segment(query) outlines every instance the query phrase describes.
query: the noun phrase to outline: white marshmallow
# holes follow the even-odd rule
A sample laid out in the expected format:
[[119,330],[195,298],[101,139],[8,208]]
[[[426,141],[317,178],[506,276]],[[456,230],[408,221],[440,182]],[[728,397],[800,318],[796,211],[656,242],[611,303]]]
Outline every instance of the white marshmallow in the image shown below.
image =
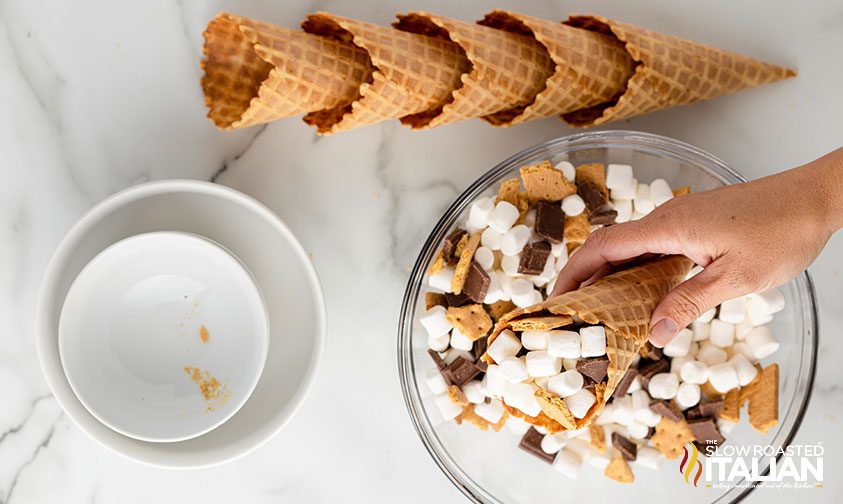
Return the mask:
[[515,356],[520,350],[522,346],[516,335],[511,330],[503,330],[487,348],[487,353],[495,363],[500,363],[507,357]]
[[528,350],[545,350],[547,347],[549,332],[545,330],[526,330],[521,333],[521,342],[524,348]]
[[663,179],[659,178],[654,180],[650,184],[650,190],[653,202],[658,207],[674,197],[671,189],[667,182]]
[[585,459],[591,453],[591,448],[589,430],[586,426],[585,427],[567,432],[568,438],[568,442],[566,443],[565,450],[576,454],[580,456],[580,458]]
[[534,208],[528,210],[525,214],[523,220],[522,218],[522,223],[532,229],[535,225],[536,219],[536,209]]
[[633,208],[632,200],[613,200],[613,204],[614,208],[617,212],[616,219],[615,218],[616,223],[622,223],[630,221],[632,216]]
[[494,276],[496,276],[500,284],[503,295],[500,300],[509,301],[511,298],[511,286],[513,278],[504,272],[500,270],[494,271]]
[[735,339],[739,341],[744,341],[749,332],[751,332],[754,327],[754,325],[750,320],[748,316],[747,319],[740,323],[735,326]]
[[569,397],[582,389],[584,382],[583,376],[575,369],[570,369],[549,379],[547,385],[548,390],[563,398]]
[[632,381],[627,391],[628,394],[634,393],[635,391],[643,389],[640,377],[641,376],[636,376]]
[[462,407],[455,404],[451,401],[448,394],[442,394],[435,397],[435,402],[442,416],[443,420],[449,421],[457,417],[462,411]]
[[520,216],[519,210],[513,205],[506,201],[499,201],[490,214],[487,221],[488,227],[500,233],[505,233],[511,228]]
[[561,207],[566,216],[576,216],[581,214],[585,209],[585,204],[583,199],[577,194],[573,194],[566,197],[562,200]]
[[513,281],[511,291],[512,291],[511,298],[513,304],[520,308],[525,308],[542,301],[541,293],[535,290],[533,284],[529,281],[522,278],[518,278]]
[[696,360],[692,360],[682,365],[679,373],[682,380],[687,383],[701,385],[708,381],[709,376],[708,373],[708,365],[703,362]]
[[481,235],[481,245],[493,251],[500,250],[503,234],[495,230],[490,228],[486,228]]
[[638,448],[635,462],[643,467],[654,470],[659,470],[665,459],[659,450],[651,446],[642,446]]
[[482,246],[475,251],[474,258],[483,269],[488,271],[493,269],[494,264],[494,254],[492,250],[486,247]]
[[581,357],[598,357],[606,354],[606,334],[603,326],[590,326],[581,328],[579,332],[581,341]]
[[710,332],[710,324],[707,322],[694,321],[691,325],[692,330],[693,334],[693,341],[697,342],[705,340],[709,338]]
[[467,337],[458,330],[455,326],[451,331],[450,340],[450,345],[451,347],[459,350],[470,351],[473,349],[474,342]]
[[745,304],[744,298],[736,298],[722,302],[719,308],[718,318],[723,321],[733,324],[737,324],[743,321],[746,315]]
[[627,426],[628,432],[631,438],[636,439],[645,439],[649,433],[649,427],[643,423],[638,421],[634,421]]
[[519,436],[523,436],[529,429],[532,426],[521,419],[511,415],[508,418],[505,425],[509,431]]
[[652,198],[650,187],[648,184],[643,184],[639,183],[636,192],[633,202],[633,207],[636,212],[645,215],[650,213],[656,208]]
[[611,461],[608,455],[604,452],[598,452],[595,450],[593,450],[588,459],[588,463],[600,471],[604,471]]
[[716,423],[718,428],[722,435],[728,436],[734,429],[737,426],[737,422],[732,422],[722,419],[718,419]]
[[610,403],[605,405],[603,410],[600,414],[595,421],[595,424],[600,425],[606,425],[615,423],[614,417],[615,405],[614,403]]
[[726,348],[730,346],[734,343],[735,333],[735,325],[720,319],[712,319],[710,326],[710,332],[708,341],[713,345],[722,348]]
[[561,242],[555,243],[551,243],[551,257],[558,258],[562,256],[568,257],[567,250],[567,245],[564,240]]
[[495,272],[490,271],[489,273],[490,281],[484,301],[485,304],[492,304],[505,298],[509,298],[500,282],[498,274]]
[[683,410],[696,406],[699,402],[701,397],[701,391],[699,385],[685,382],[687,383],[681,383],[677,391],[675,400],[679,407]]
[[424,381],[433,394],[438,395],[446,392],[448,388],[448,385],[441,373],[437,368],[427,370],[424,374]]
[[532,232],[526,225],[520,224],[513,227],[504,234],[501,239],[501,252],[506,256],[513,256],[520,253],[524,248],[530,239]]
[[564,330],[554,330],[549,333],[547,351],[552,356],[567,359],[578,359],[581,355],[581,339],[580,334],[574,331]]
[[567,441],[567,435],[563,432],[553,434],[545,434],[540,444],[542,451],[548,454],[554,454],[560,451]]
[[448,349],[450,340],[450,333],[446,333],[440,336],[428,336],[427,341],[428,348],[438,352],[443,352]]
[[577,364],[579,359],[575,358],[562,358],[563,369],[567,370],[576,369]]
[[606,168],[606,187],[609,189],[624,189],[632,187],[634,182],[633,175],[633,171],[631,165],[619,164],[608,164]]
[[568,397],[563,399],[566,405],[575,418],[584,418],[596,400],[595,396],[587,389],[582,389]]
[[[511,277],[519,277],[518,268],[520,263],[521,257],[520,253],[512,256],[508,256],[504,255],[501,259],[501,270],[507,275]],[[510,295],[511,293],[511,287],[510,289]]]
[[747,321],[753,326],[758,326],[763,325],[771,321],[773,317],[769,312],[763,301],[759,301],[756,294],[750,294],[745,298],[746,316]]
[[488,397],[500,397],[504,396],[509,383],[499,365],[491,364],[487,367],[486,373],[483,379],[483,384],[485,392]]
[[483,403],[485,399],[485,391],[484,393],[482,382],[479,380],[474,379],[464,384],[461,388],[467,399],[471,403],[476,404]]
[[553,468],[558,472],[571,479],[577,479],[582,465],[582,458],[570,451],[566,450],[562,450],[557,455],[552,464]]
[[676,396],[679,385],[678,377],[672,373],[659,373],[650,378],[648,385],[648,390],[651,397],[655,399],[662,399],[669,400]]
[[685,363],[695,360],[691,355],[684,355],[686,356],[676,357],[672,358],[670,362],[670,372],[675,374],[680,375],[681,368]]
[[558,276],[554,276],[547,284],[545,287],[546,296],[550,296],[553,289],[558,279]]
[[632,181],[628,187],[619,188],[611,189],[610,194],[611,199],[616,200],[631,200],[635,198],[637,191],[638,184],[637,180],[633,177]]
[[519,383],[528,379],[529,377],[524,359],[521,357],[512,356],[504,359],[500,364],[500,366],[503,371],[506,378],[513,383]]
[[636,420],[649,427],[654,427],[660,423],[662,416],[655,412],[651,410],[648,412],[641,412],[640,417]]
[[663,351],[664,355],[671,357],[679,357],[688,355],[693,337],[693,333],[690,329],[684,328],[669,342],[664,346]]
[[701,345],[696,357],[696,359],[710,366],[723,363],[727,360],[727,353],[721,348],[706,341]]
[[487,225],[489,217],[494,208],[495,204],[493,197],[481,197],[472,204],[469,211],[468,223],[473,227],[479,230],[485,228]]
[[474,411],[477,415],[491,423],[496,423],[500,420],[504,413],[504,408],[500,400],[495,399],[491,399],[488,403],[482,402],[474,406]]
[[725,393],[739,386],[740,384],[735,366],[729,362],[726,362],[714,365],[709,368],[709,381],[714,388],[716,390],[721,393]]
[[445,267],[428,277],[428,284],[433,288],[448,293],[452,292],[451,286],[455,270],[453,267]]
[[715,317],[716,313],[716,308],[713,308],[705,312],[698,318],[697,318],[696,322],[706,323],[711,322],[711,320]]
[[575,167],[568,161],[561,161],[555,165],[555,169],[562,171],[566,179],[571,182],[575,182],[575,173],[576,175]]
[[535,417],[541,412],[541,408],[534,395],[535,387],[531,384],[525,383],[509,384],[504,397],[506,404],[517,409],[530,416]]
[[757,368],[747,359],[747,357],[740,353],[736,353],[729,361],[735,368],[737,373],[739,383],[742,387],[748,385],[756,376],[758,372]]
[[547,385],[550,378],[551,377],[537,377],[533,379],[533,383],[537,386],[543,389],[547,390]]
[[758,360],[762,360],[768,357],[774,353],[779,349],[780,345],[776,340],[769,328],[766,326],[760,326],[752,330],[746,337],[746,342],[754,357]]
[[631,404],[633,412],[633,417],[637,419],[640,417],[643,418],[645,417],[644,411],[651,411],[649,406],[650,406],[651,399],[647,391],[639,390],[629,395],[631,396],[632,402]]
[[465,350],[451,349],[444,356],[443,360],[446,364],[450,364],[460,357],[461,357],[472,362],[474,358],[472,354]]
[[734,356],[740,354],[747,358],[751,362],[757,361],[752,351],[745,341],[738,341],[730,348],[731,356]]
[[533,377],[548,377],[560,373],[562,365],[559,358],[549,355],[547,351],[543,350],[535,350],[526,353],[526,365],[529,375]]
[[563,255],[556,258],[554,265],[554,269],[558,272],[562,270],[567,263],[568,261],[568,257],[567,255]]
[[626,426],[633,422],[634,416],[632,405],[632,398],[629,394],[620,398],[614,399],[613,403],[615,406],[612,417],[615,423]]
[[771,315],[784,309],[786,301],[784,296],[780,289],[776,288],[772,288],[762,292],[754,294],[749,296],[751,304],[757,305],[756,310],[762,310],[768,314]]
[[690,346],[688,355],[687,356],[694,358],[698,352],[700,344],[697,342],[692,342]]

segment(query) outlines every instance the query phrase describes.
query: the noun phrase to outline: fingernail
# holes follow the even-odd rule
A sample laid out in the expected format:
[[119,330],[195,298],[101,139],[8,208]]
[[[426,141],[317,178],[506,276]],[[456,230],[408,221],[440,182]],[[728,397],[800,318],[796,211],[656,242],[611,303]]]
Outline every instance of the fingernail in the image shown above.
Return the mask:
[[650,329],[651,343],[658,347],[662,347],[665,345],[676,335],[678,327],[677,323],[673,320],[669,318],[664,318],[658,322]]

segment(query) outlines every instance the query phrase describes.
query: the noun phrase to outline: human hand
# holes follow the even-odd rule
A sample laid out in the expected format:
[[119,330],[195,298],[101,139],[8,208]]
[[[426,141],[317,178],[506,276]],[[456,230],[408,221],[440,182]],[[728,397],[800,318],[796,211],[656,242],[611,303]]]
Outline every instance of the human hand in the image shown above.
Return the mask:
[[706,311],[726,300],[781,285],[809,266],[820,252],[831,235],[843,222],[843,148],[807,165],[755,181],[673,198],[640,220],[606,227],[593,232],[561,271],[551,295],[558,295],[605,276],[616,266],[649,254],[683,254],[705,269],[674,288],[661,302],[653,313],[650,324],[650,342],[662,347],[680,331]]

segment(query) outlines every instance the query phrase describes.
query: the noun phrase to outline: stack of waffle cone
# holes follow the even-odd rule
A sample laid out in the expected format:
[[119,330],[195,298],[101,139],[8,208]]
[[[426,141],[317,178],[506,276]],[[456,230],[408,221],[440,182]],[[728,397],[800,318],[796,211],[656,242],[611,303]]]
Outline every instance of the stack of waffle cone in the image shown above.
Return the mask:
[[[529,422],[549,428],[553,431],[582,428],[592,422],[600,413],[647,339],[650,318],[657,305],[670,290],[684,280],[692,265],[692,261],[682,256],[666,256],[615,273],[587,286],[546,300],[536,305],[511,312],[500,319],[488,341],[490,345],[503,330],[536,325],[535,321],[557,318],[556,324],[564,323],[564,317],[577,317],[587,324],[599,324],[605,326],[607,337],[608,374],[605,385],[599,383],[596,392],[597,400],[584,418],[576,419],[570,413],[562,400],[550,392],[537,388],[536,396],[542,408],[542,414],[536,418],[519,415]],[[487,354],[482,357],[487,362],[493,362]]]

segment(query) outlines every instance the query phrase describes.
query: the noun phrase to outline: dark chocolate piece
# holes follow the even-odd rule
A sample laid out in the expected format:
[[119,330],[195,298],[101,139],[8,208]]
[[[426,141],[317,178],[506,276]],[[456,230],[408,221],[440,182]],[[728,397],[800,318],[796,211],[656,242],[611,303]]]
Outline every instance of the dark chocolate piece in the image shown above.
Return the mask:
[[474,357],[478,364],[483,361],[480,361],[481,356],[486,352],[487,348],[487,337],[483,336],[474,341],[472,349],[472,353]]
[[695,438],[701,445],[708,446],[712,445],[717,446],[721,444],[725,439],[721,434],[714,421],[712,418],[701,418],[687,421],[688,426]]
[[440,371],[444,370],[447,366],[447,365],[439,354],[439,353],[432,349],[428,349],[428,353],[431,357]]
[[696,406],[686,411],[685,415],[689,419],[696,419],[716,416],[723,408],[725,403],[723,399],[716,399],[714,400],[703,400]]
[[447,381],[454,385],[461,386],[476,377],[481,371],[474,363],[463,357],[459,356],[443,370],[443,374],[446,378]]
[[650,343],[646,342],[640,353],[644,358],[651,360],[660,360],[663,356],[663,349],[654,346]]
[[682,412],[676,405],[671,402],[660,400],[656,400],[650,404],[650,409],[663,417],[674,422],[678,422],[684,418]]
[[626,394],[630,386],[635,378],[638,374],[637,368],[629,368],[619,382],[616,387],[612,397],[619,398]]
[[555,454],[548,454],[541,449],[541,443],[543,435],[531,426],[524,435],[519,443],[519,447],[547,463],[552,463],[555,458]]
[[443,259],[447,264],[452,265],[456,264],[459,258],[456,255],[457,244],[459,243],[463,236],[467,234],[465,230],[457,228],[447,235],[442,246],[442,253]]
[[545,241],[539,241],[527,245],[523,250],[517,273],[532,275],[537,275],[542,273],[551,251],[551,246],[549,242]]
[[590,213],[596,213],[608,202],[606,197],[602,191],[592,184],[585,183],[577,184],[577,193],[583,200],[587,209],[588,209]]
[[483,303],[489,288],[491,281],[488,274],[477,261],[472,260],[468,269],[463,287],[463,291],[470,299],[476,303]]
[[593,225],[602,225],[606,226],[615,224],[617,216],[617,211],[613,209],[604,210],[606,209],[600,211],[589,215],[589,223]]
[[612,444],[621,454],[626,461],[634,461],[637,457],[637,445],[625,437],[613,431],[611,438]]
[[462,292],[459,294],[445,293],[445,297],[447,305],[447,307],[460,307],[466,304],[468,304],[472,301],[466,292]]
[[606,377],[609,364],[608,356],[603,356],[584,359],[579,360],[576,365],[576,368],[581,374],[590,378],[596,383],[602,382]]
[[539,235],[553,243],[562,243],[564,236],[564,214],[560,205],[541,202],[536,210],[535,232]]
[[664,359],[660,359],[648,363],[638,369],[638,372],[640,377],[642,388],[648,389],[649,381],[654,375],[665,372],[668,372],[670,368],[668,361]]

